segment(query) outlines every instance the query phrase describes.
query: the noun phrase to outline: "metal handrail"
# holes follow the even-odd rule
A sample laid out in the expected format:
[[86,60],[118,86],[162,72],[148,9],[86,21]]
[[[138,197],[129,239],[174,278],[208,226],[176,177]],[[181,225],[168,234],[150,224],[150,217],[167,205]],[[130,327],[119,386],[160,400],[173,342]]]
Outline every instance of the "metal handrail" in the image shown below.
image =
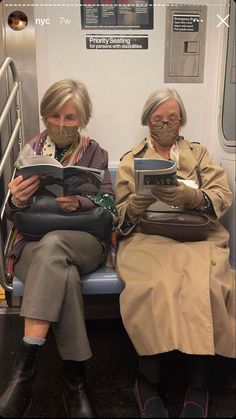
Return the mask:
[[[0,177],[3,175],[7,162],[13,147],[18,137],[19,148],[21,149],[24,142],[24,133],[23,126],[22,109],[21,88],[21,84],[18,77],[18,74],[15,63],[11,57],[7,57],[2,64],[0,68],[0,81],[3,76],[7,77],[10,68],[12,77],[12,88],[9,94],[5,104],[1,112],[0,117],[0,133],[4,122],[11,112],[12,106],[15,102],[16,119],[14,127],[11,127],[11,135],[7,145],[0,162]],[[2,229],[1,227],[0,265],[0,284],[4,289],[8,291],[12,291],[13,287],[9,282],[9,279],[5,271],[4,256],[5,249],[8,244],[4,244]],[[0,223],[2,224],[4,216],[6,203],[9,196],[9,190],[2,204],[0,211]]]

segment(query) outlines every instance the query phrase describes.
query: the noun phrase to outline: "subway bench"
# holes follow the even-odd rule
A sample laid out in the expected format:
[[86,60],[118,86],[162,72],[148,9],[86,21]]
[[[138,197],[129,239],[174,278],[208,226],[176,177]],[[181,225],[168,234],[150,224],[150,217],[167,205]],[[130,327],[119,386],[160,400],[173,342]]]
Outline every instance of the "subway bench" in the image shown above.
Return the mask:
[[[81,291],[84,296],[91,296],[95,295],[100,296],[100,300],[102,295],[119,295],[123,288],[123,282],[119,279],[115,269],[113,268],[108,268],[102,265],[99,268],[92,272],[84,275],[81,275],[82,287]],[[24,288],[24,284],[14,275],[13,282],[12,301],[12,305],[16,306],[20,306],[20,300],[23,295]],[[110,172],[112,181],[114,187],[115,183],[115,179],[117,168],[115,167],[109,167]]]
[[[81,276],[82,286],[82,294],[90,295],[93,294],[120,294],[123,287],[122,282],[118,277],[115,269],[111,268],[108,268],[104,266],[100,266],[99,268],[92,272]],[[23,295],[24,285],[15,275],[13,278],[13,295],[16,297],[20,297]]]
[[[81,280],[82,284],[81,291],[84,298],[84,307],[86,319],[105,319],[120,318],[119,300],[119,296],[123,288],[123,283],[118,277],[115,269],[106,267],[101,265],[98,269],[90,273],[81,276]],[[14,275],[13,282],[13,290],[9,298],[9,303],[11,307],[20,307],[22,300],[24,288],[24,284]]]

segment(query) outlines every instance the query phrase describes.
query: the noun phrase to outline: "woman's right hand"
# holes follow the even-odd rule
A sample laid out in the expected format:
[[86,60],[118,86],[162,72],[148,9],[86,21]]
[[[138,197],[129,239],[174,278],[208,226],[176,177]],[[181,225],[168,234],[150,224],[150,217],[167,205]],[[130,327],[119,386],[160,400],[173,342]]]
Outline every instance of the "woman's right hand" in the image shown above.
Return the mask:
[[21,205],[27,204],[28,201],[38,188],[40,182],[38,177],[39,176],[35,175],[25,180],[24,181],[22,176],[18,176],[11,181],[8,185],[9,188],[11,192],[13,198],[16,203],[16,204]]
[[127,213],[129,218],[131,219],[135,219],[140,216],[141,216],[144,211],[152,204],[157,200],[156,198],[150,195],[131,194],[128,199],[128,204]]

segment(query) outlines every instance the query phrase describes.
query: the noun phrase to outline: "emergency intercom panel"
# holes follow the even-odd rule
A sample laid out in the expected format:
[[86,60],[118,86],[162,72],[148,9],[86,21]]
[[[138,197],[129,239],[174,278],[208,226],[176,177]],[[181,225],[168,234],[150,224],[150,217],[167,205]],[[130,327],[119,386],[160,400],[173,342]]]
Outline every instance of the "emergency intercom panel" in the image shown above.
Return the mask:
[[165,51],[165,62],[164,81],[167,82],[179,83],[177,82],[186,83],[203,82],[205,49],[206,29],[207,6],[182,6],[166,6],[166,28]]

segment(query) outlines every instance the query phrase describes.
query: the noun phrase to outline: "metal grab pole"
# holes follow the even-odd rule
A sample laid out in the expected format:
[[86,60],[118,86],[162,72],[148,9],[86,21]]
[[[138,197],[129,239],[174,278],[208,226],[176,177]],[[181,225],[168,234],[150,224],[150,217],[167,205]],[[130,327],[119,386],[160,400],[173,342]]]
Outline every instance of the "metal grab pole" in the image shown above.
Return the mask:
[[[12,79],[12,87],[9,93],[5,104],[0,114],[0,132],[7,117],[9,116],[12,109],[12,105],[15,104],[16,119],[14,127],[11,127],[11,134],[0,161],[0,178],[4,175],[4,171],[9,157],[17,138],[20,139],[19,143],[21,148],[24,142],[23,131],[22,104],[21,99],[21,85],[19,80],[15,63],[11,57],[7,57],[2,64],[0,68],[0,81],[4,75],[7,81],[8,70],[11,69]],[[6,203],[9,196],[9,190],[5,198],[6,199],[1,199],[0,218],[0,237],[1,241],[0,256],[0,284],[6,291],[12,291],[13,288],[11,282],[12,278],[9,278],[5,270],[4,255],[9,242],[9,234],[4,244],[3,230],[2,226],[4,221]]]

